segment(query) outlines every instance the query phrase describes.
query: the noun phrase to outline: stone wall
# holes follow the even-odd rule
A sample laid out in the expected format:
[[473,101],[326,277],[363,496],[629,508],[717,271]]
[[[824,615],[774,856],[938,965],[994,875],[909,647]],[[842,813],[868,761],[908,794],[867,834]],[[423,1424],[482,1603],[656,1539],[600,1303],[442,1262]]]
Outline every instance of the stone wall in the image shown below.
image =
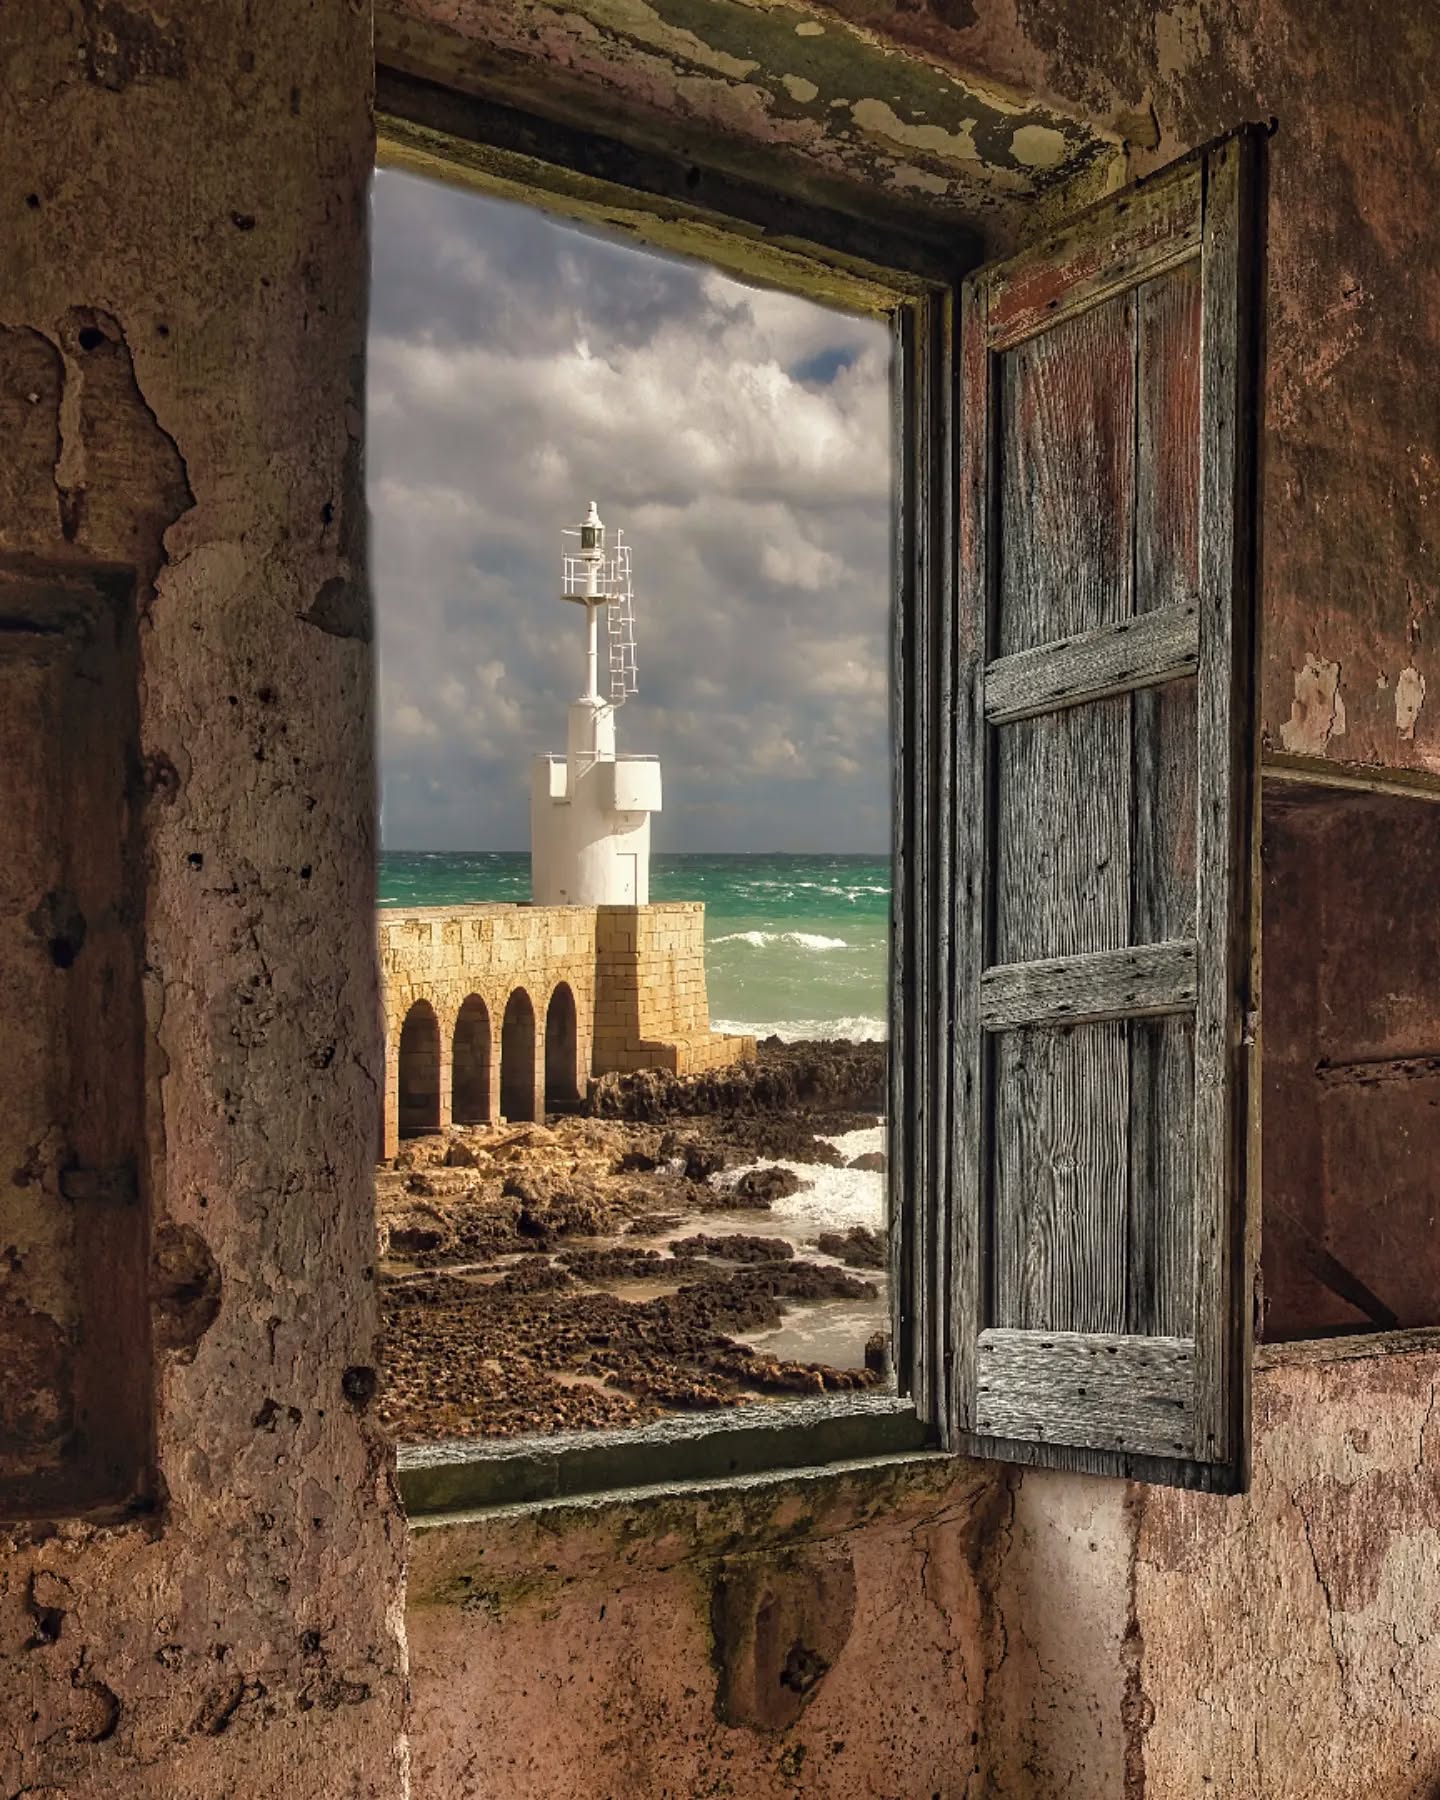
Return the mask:
[[[380,1153],[392,1157],[404,1132],[543,1114],[548,1094],[556,1102],[582,1097],[590,1074],[655,1067],[682,1073],[754,1057],[754,1040],[710,1032],[705,977],[703,904],[685,902],[636,907],[553,907],[502,905],[380,911],[378,927],[385,1024],[385,1129]],[[574,1031],[567,1029],[566,989],[573,1004]],[[507,1055],[505,1020],[515,1021]],[[455,1106],[468,1084],[470,1103]]]
[[598,909],[596,928],[597,1003],[594,1072],[659,1068],[681,1075],[754,1058],[754,1040],[711,1032],[704,952],[704,907],[699,902],[678,902],[640,908],[606,907]]
[[[403,1127],[420,1128],[401,1117],[401,1036],[405,1021],[417,1004],[430,1007],[435,1019],[436,1104],[430,1128],[501,1118],[508,1061],[512,1095],[529,1093],[529,1109],[515,1108],[516,1117],[533,1117],[543,1110],[546,1087],[547,1022],[552,1004],[564,1006],[563,985],[573,999],[575,1025],[572,1082],[581,1091],[590,1066],[596,982],[594,909],[585,907],[481,906],[380,911],[378,928],[385,1025],[385,1156],[394,1156]],[[459,1039],[463,1089],[466,1058],[483,1058],[485,1069],[474,1085],[479,1104],[464,1121],[454,1119],[457,1031],[466,1006],[478,1026],[472,1037],[462,1030]],[[509,1057],[504,1059],[506,1018],[513,1022]],[[529,1071],[516,1071],[518,1060],[528,1060]]]
[[[362,447],[372,52],[367,8],[325,7],[260,26],[241,0],[188,9],[104,1],[19,0],[6,8],[0,152],[0,636],[44,638],[53,650],[0,657],[0,715],[29,741],[7,770],[5,810],[31,851],[3,864],[4,968],[26,984],[30,1003],[0,1008],[7,1097],[0,1127],[0,1363],[41,1376],[65,1357],[79,1365],[76,1449],[123,1417],[123,1484],[89,1473],[62,1498],[29,1486],[13,1452],[47,1424],[2,1400],[7,1484],[0,1548],[0,1793],[157,1800],[293,1794],[309,1800],[397,1800],[404,1787],[403,1521],[392,1484],[389,1446],[373,1424],[375,1235],[370,1186],[381,1090],[373,915],[375,790]],[[91,698],[68,709],[52,704],[38,667],[71,632]],[[117,1250],[108,1270],[66,1264],[59,1240],[67,1233]]]

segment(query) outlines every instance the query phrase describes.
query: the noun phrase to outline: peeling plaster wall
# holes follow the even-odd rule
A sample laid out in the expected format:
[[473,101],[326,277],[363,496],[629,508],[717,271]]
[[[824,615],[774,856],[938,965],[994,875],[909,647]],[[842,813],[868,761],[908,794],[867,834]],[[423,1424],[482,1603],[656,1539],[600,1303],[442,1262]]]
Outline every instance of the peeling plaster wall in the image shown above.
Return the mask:
[[[119,1049],[144,1101],[136,1174],[145,1226],[150,1330],[127,1339],[123,1358],[146,1391],[153,1443],[135,1438],[136,1506],[103,1522],[77,1515],[8,1530],[0,1571],[0,1793],[210,1800],[221,1794],[399,1799],[403,1787],[402,1531],[386,1445],[365,1415],[374,1388],[370,1166],[381,1081],[373,922],[371,683],[361,453],[367,182],[372,159],[370,25],[362,6],[319,8],[261,27],[238,0],[162,10],[141,0],[17,1],[5,10],[5,99],[0,114],[0,574],[41,588],[119,565],[138,643],[138,754],[117,741],[144,902],[71,933],[47,975],[57,997],[84,972],[99,929],[124,936],[145,1012]],[[48,1090],[56,1124],[1,1170],[0,1252],[17,1280],[38,1239],[14,1200],[20,1175],[32,1214],[54,1216],[73,1118],[59,1079]],[[5,1012],[6,1068],[48,1055],[51,1012]],[[52,917],[6,868],[7,950]],[[7,801],[27,807],[60,759],[12,769]],[[45,1289],[80,1360],[97,1349],[55,1298],[64,1270]],[[68,829],[36,808],[37,831]]]
[[879,1800],[978,1794],[983,1755],[981,1706],[994,1616],[986,1591],[1010,1506],[1005,1477],[964,1464],[906,1473],[789,1480],[774,1488],[604,1506],[572,1505],[416,1532],[407,1620],[416,1692],[415,1791],[443,1799],[702,1800],[843,1796]]
[[1440,1640],[1435,1631],[1440,1588],[1440,1436],[1434,1423],[1440,1358],[1431,1353],[1267,1370],[1256,1379],[1257,1458],[1252,1492],[1243,1499],[1218,1500],[1154,1490],[1139,1497],[1134,1614],[1145,1639],[1134,1738],[1141,1800],[1193,1800],[1198,1793],[1250,1800],[1432,1800],[1440,1786]]
[[1043,1472],[936,1463],[905,1472],[792,1479],[734,1494],[567,1505],[431,1525],[415,1533],[407,1620],[416,1697],[412,1743],[417,1792],[453,1800],[719,1800],[1198,1800],[1432,1800],[1440,1783],[1440,1656],[1434,1626],[1440,1586],[1440,1435],[1435,1424],[1440,1358],[1433,1353],[1265,1368],[1257,1376],[1253,1490],[1236,1500]]
[[1349,762],[1440,771],[1440,709],[1423,697],[1440,676],[1440,416],[1432,402],[1433,371],[1440,356],[1440,247],[1431,204],[1439,157],[1440,22],[1418,4],[1359,10],[1341,0],[1191,0],[1159,7],[1137,0],[1082,7],[1069,0],[927,0],[914,7],[883,0],[835,0],[834,10],[902,43],[1108,123],[1129,142],[1131,170],[1140,175],[1245,119],[1276,119],[1269,157],[1267,411],[1264,481],[1264,731],[1270,747]]

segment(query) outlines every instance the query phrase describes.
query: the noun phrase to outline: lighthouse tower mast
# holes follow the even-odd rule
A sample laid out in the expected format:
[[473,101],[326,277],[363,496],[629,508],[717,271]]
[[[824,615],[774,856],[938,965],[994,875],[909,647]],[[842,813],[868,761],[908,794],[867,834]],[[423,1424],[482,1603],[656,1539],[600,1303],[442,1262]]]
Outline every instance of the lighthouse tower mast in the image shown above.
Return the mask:
[[[618,754],[616,746],[616,711],[637,690],[629,547],[617,531],[613,550],[607,553],[605,528],[594,500],[578,529],[579,549],[562,557],[562,599],[584,607],[586,628],[586,690],[569,706],[566,755],[542,755],[536,759],[532,784],[532,899],[539,905],[646,905],[649,900],[650,816],[661,807],[660,764],[655,757]],[[609,695],[601,692],[602,616],[608,657]]]

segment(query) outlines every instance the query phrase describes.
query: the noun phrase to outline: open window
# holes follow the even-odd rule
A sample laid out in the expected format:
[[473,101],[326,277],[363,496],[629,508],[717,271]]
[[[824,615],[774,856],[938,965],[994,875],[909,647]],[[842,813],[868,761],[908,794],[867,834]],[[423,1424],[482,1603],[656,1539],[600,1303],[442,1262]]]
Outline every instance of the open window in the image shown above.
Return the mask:
[[396,1435],[411,1496],[451,1469],[483,1468],[491,1497],[528,1466],[690,1474],[721,1439],[729,1468],[928,1444],[934,1435],[894,1382],[886,1129],[892,924],[893,688],[896,337],[913,374],[933,348],[914,299],[873,279],[735,280],[702,256],[673,258],[546,216],[547,209],[390,169],[376,177],[369,445],[383,798],[378,927],[387,1027],[386,1138],[377,1175],[383,1421]]
[[[411,1503],[453,1506],[634,1479],[732,1472],[929,1447],[1228,1489],[1244,1481],[1255,1054],[1255,772],[1253,529],[1256,326],[1253,139],[1243,134],[1103,203],[1009,260],[958,281],[979,259],[957,238],[942,247],[792,213],[774,263],[753,235],[765,203],[741,188],[713,188],[746,219],[745,260],[782,286],[799,283],[893,320],[895,331],[895,530],[890,665],[894,839],[888,1088],[891,1306],[896,1394],[879,1405],[818,1402],[759,1432],[714,1418],[646,1437],[635,1459],[612,1436],[401,1456]],[[570,1105],[568,1015],[552,1017],[553,980],[535,984],[523,1053],[507,993],[488,995],[488,1087],[459,1069],[479,1038],[442,1019],[442,1078],[508,1119],[529,1118],[528,1099]],[[691,211],[685,172],[630,154],[609,202],[661,243]],[[593,147],[527,122],[508,194],[523,198],[545,161],[585,163]],[[442,109],[446,143],[475,129],[490,173],[506,170],[507,116],[452,99]],[[402,167],[444,174],[437,136],[387,116]],[[592,1002],[581,977],[564,973],[583,1041]],[[724,221],[711,214],[702,242],[724,249]]]

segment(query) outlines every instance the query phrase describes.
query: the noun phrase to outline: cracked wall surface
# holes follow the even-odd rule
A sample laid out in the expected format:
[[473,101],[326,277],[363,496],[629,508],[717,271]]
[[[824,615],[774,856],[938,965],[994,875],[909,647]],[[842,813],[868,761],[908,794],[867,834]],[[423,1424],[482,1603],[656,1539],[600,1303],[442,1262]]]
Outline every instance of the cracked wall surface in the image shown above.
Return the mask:
[[1236,1800],[1430,1800],[1440,1786],[1440,1719],[1434,1704],[1440,1661],[1435,1622],[1440,1583],[1440,1441],[1436,1426],[1437,1359],[1424,1353],[1265,1370],[1256,1381],[1257,1460],[1252,1492],[1243,1499],[1200,1502],[1198,1496],[1151,1491],[1139,1501],[1136,1604],[1145,1628],[1145,1691],[1153,1720],[1143,1734],[1144,1800],[1212,1793]]
[[[135,645],[127,683],[135,732],[86,749],[124,783],[96,830],[124,831],[139,894],[110,904],[38,891],[48,846],[81,830],[66,810],[40,807],[65,746],[41,735],[35,764],[9,765],[37,858],[6,869],[7,946],[49,948],[25,964],[35,1004],[4,1010],[6,1066],[53,1066],[54,1078],[6,1112],[0,1240],[9,1296],[23,1288],[100,1395],[63,1441],[93,1437],[105,1393],[140,1386],[124,1491],[77,1486],[60,1506],[12,1481],[7,1501],[31,1520],[8,1530],[0,1572],[0,1793],[210,1800],[221,1794],[399,1798],[403,1785],[402,1533],[386,1445],[364,1411],[373,1335],[371,1163],[381,1080],[373,928],[373,784],[361,438],[371,77],[369,20],[363,7],[327,7],[261,30],[238,0],[181,10],[135,0],[23,1],[7,10],[0,148],[0,574],[12,624],[23,599],[100,583]],[[136,1321],[116,1351],[97,1338],[100,1302],[75,1302],[74,1245],[134,1221]],[[125,1082],[137,1093],[132,1187],[76,1150]],[[137,1001],[109,1068],[85,1073],[84,1054],[131,981]],[[113,961],[92,1018],[61,1026],[101,953]],[[0,1424],[38,1429],[7,1387]],[[8,1135],[48,1107],[53,1129]],[[109,1271],[117,1292],[132,1280],[123,1257]]]

